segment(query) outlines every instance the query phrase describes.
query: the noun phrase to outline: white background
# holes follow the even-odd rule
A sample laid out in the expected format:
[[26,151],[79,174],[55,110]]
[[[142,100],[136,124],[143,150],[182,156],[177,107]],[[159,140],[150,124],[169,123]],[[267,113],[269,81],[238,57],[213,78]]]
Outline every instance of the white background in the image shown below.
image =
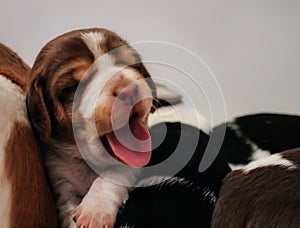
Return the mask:
[[[60,0],[42,1],[29,1],[0,0],[0,42],[9,46],[21,55],[28,64],[32,65],[35,57],[41,48],[51,39],[62,33],[79,28],[96,27],[104,27],[114,31],[130,42],[145,41],[162,41],[176,44],[188,49],[203,59],[213,72],[223,92],[227,110],[228,118],[248,113],[265,112],[274,112],[300,114],[300,1],[289,0],[285,1],[281,0],[264,1],[258,0],[245,1],[241,0],[204,1],[160,0],[145,1],[141,0],[123,1],[108,0],[104,1],[64,1]],[[159,76],[173,80],[172,76],[165,73]],[[201,73],[197,80],[201,83]],[[160,74],[159,70],[154,70],[156,74]]]

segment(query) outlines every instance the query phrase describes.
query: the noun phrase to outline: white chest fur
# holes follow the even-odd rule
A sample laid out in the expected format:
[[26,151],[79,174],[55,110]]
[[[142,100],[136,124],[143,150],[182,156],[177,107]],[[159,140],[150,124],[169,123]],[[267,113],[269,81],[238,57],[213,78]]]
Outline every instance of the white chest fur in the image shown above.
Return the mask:
[[0,197],[0,215],[1,227],[9,227],[10,212],[11,204],[11,184],[8,178],[5,169],[5,164],[6,156],[9,156],[9,151],[6,151],[6,147],[12,131],[15,122],[20,122],[27,125],[28,123],[25,117],[26,117],[25,96],[21,89],[6,78],[0,75],[0,128],[1,132],[0,137]]

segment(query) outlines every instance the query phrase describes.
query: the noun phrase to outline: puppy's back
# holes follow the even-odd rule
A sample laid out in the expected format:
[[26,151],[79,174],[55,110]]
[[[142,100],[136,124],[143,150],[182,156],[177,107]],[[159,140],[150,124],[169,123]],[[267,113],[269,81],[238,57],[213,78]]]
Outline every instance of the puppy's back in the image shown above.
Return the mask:
[[300,223],[300,148],[279,153],[250,163],[245,168],[233,171],[226,176],[221,187],[220,195],[215,207],[212,223],[212,227],[216,228],[221,227],[293,227],[298,228]]
[[1,115],[0,122],[0,187],[0,215],[1,227],[56,227],[56,212],[51,193],[48,186],[47,181],[42,164],[42,160],[38,146],[31,129],[27,115],[25,91],[28,83],[30,69],[17,54],[4,45],[0,43],[0,111]]

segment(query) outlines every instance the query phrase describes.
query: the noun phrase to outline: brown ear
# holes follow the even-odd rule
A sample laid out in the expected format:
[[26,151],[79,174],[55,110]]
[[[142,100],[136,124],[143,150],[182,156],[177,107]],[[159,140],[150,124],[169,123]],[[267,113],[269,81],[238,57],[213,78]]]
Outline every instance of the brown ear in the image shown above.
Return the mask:
[[27,102],[28,114],[37,137],[43,142],[47,142],[49,140],[51,133],[51,126],[49,114],[44,100],[43,93],[43,88],[40,82],[36,77],[31,83],[29,91],[27,97]]

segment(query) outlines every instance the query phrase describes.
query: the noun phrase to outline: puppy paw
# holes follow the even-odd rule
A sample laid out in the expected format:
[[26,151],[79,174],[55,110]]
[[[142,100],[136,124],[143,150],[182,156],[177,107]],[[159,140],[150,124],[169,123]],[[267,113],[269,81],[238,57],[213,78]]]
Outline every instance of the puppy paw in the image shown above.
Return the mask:
[[116,215],[113,213],[108,213],[104,211],[106,210],[102,210],[100,209],[104,207],[98,206],[91,204],[85,204],[83,201],[75,210],[73,217],[74,222],[76,222],[77,227],[82,228],[113,228],[115,221]]

